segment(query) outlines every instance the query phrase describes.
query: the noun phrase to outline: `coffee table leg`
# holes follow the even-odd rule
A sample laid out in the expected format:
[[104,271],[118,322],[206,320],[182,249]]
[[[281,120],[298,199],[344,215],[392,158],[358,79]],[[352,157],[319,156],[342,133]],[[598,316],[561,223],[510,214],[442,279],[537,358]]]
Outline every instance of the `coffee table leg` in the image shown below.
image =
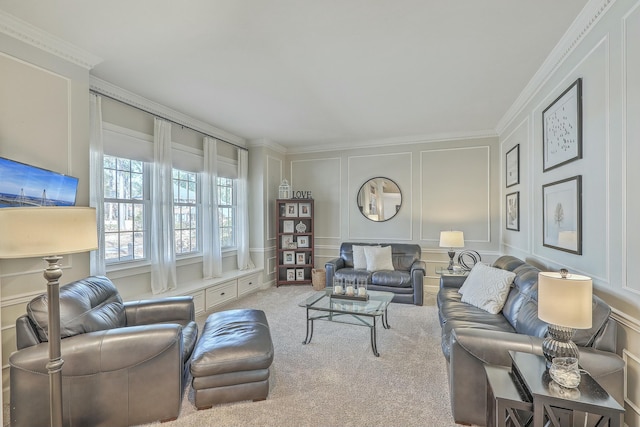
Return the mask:
[[309,314],[309,310],[307,307],[307,320],[306,337],[304,341],[303,340],[303,344],[307,344],[311,342],[312,337],[313,333],[313,319],[310,319]]
[[376,318],[374,315],[373,319],[373,323],[371,327],[370,325],[371,335],[371,342],[372,350],[375,356],[379,358],[379,354],[377,350],[377,346],[376,325]]
[[382,316],[382,324],[385,329],[390,329],[390,326],[388,322],[388,314],[386,308]]

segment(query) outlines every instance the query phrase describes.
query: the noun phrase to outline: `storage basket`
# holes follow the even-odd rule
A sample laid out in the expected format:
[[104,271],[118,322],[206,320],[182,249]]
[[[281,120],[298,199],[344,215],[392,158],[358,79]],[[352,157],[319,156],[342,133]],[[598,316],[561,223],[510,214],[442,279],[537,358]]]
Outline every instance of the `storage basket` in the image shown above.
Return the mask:
[[316,268],[312,269],[312,284],[314,289],[317,290],[324,290],[326,286],[325,282],[326,278],[326,274],[325,269],[314,269]]

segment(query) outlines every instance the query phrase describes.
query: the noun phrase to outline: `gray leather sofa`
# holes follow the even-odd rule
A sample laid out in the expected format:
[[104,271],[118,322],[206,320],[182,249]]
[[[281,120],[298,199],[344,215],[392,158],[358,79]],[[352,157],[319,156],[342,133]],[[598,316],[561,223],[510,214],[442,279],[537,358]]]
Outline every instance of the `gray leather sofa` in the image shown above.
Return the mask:
[[[198,333],[192,297],[177,297],[124,303],[111,281],[105,277],[89,277],[60,287],[61,333],[61,352],[64,363],[62,371],[64,425],[79,426],[129,426],[176,418],[179,414],[190,357],[196,343]],[[10,357],[10,415],[12,427],[49,425],[49,381],[46,366],[48,359],[48,319],[47,294],[34,298],[27,306],[27,314],[16,319],[17,349]]]
[[[331,288],[334,278],[350,281],[361,279],[366,279],[370,290],[394,292],[393,302],[423,305],[423,282],[425,274],[425,263],[421,259],[421,246],[414,244],[385,244],[365,243],[343,242],[340,248],[340,257],[330,260],[325,264],[326,276],[326,286]],[[352,245],[367,246],[392,246],[392,262],[395,270],[387,270],[371,272],[364,269],[354,269]]]
[[[491,314],[483,310],[462,302],[458,290],[466,278],[462,276],[442,276],[437,301],[442,332],[442,349],[448,364],[452,415],[456,423],[482,425],[486,424],[486,380],[483,364],[511,366],[508,350],[542,354],[541,345],[548,325],[537,317],[537,278],[539,269],[512,256],[502,256],[495,261],[494,267],[514,272],[515,278],[502,311],[497,314]],[[623,388],[624,362],[616,353],[616,322],[610,318],[610,307],[594,294],[593,301],[593,327],[587,330],[577,330],[573,340],[580,348],[580,363],[619,403],[623,404]]]

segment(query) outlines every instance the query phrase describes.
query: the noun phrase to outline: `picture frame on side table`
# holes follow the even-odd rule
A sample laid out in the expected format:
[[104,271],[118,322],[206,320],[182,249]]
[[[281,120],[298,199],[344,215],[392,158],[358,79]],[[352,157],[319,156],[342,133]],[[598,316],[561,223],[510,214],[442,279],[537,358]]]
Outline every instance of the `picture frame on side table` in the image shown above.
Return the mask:
[[580,175],[543,185],[542,189],[543,209],[543,246],[579,255],[582,255],[582,190],[581,175]]
[[301,281],[305,280],[304,275],[304,269],[295,269],[295,280],[297,281]]
[[543,172],[544,172],[582,158],[582,79],[579,78],[570,86],[542,112],[543,136]]
[[306,236],[299,235],[297,238],[298,247],[301,248],[308,248],[309,246],[309,236],[304,235]]
[[286,203],[285,216],[288,217],[297,217],[298,215],[298,204],[296,203]]
[[519,202],[519,192],[514,192],[506,195],[506,230],[520,231],[520,226],[519,215],[520,211]]
[[295,251],[284,251],[283,254],[283,264],[295,264]]
[[506,165],[505,169],[506,181],[506,188],[519,184],[519,144],[517,144],[507,152],[505,157]]
[[311,217],[311,204],[309,203],[300,203],[298,207],[299,209],[299,216],[302,217]]

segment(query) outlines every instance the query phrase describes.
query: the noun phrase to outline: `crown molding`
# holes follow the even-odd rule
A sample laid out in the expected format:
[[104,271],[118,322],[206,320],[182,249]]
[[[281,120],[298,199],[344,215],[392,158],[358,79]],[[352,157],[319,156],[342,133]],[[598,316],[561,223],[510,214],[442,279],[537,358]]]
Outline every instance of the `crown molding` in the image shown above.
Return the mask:
[[170,120],[176,123],[184,125],[204,134],[209,135],[227,142],[246,148],[246,143],[245,139],[215,127],[209,124],[193,118],[182,113],[138,95],[113,84],[91,75],[89,83],[90,90],[107,97],[131,106]]
[[546,81],[549,77],[566,59],[575,49],[615,2],[617,0],[590,0],[581,11],[529,82],[515,101],[500,120],[496,126],[495,133],[502,134]]
[[271,140],[263,138],[259,138],[261,139],[250,140],[248,145],[251,147],[265,147],[277,152],[281,154],[287,154],[287,148]]
[[489,138],[495,138],[499,135],[493,130],[484,130],[480,131],[443,133],[440,134],[418,135],[403,137],[396,137],[372,140],[350,141],[341,141],[329,144],[311,144],[307,146],[302,146],[286,147],[287,154],[299,154],[355,149],[374,148],[389,146],[394,146],[437,142]]
[[102,61],[102,58],[81,49],[76,46],[46,32],[5,12],[0,10],[0,32],[20,41],[26,43],[81,67],[90,70]]

